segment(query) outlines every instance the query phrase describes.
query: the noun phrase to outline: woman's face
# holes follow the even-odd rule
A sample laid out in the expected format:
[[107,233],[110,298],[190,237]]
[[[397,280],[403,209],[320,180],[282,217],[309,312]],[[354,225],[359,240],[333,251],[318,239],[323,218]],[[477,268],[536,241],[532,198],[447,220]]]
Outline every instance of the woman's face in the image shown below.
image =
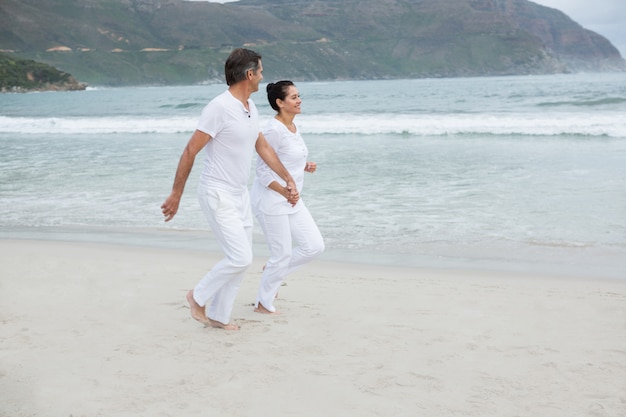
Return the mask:
[[276,100],[279,106],[281,111],[290,114],[299,114],[301,111],[301,103],[302,101],[298,89],[294,86],[289,86],[287,92],[286,96],[284,100]]

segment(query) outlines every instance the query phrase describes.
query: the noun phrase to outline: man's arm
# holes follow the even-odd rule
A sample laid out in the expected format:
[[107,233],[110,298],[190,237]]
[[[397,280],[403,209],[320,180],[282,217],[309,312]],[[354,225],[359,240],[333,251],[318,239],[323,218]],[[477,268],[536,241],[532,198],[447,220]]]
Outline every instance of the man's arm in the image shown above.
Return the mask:
[[290,202],[291,202],[291,194],[290,190],[286,187],[281,186],[277,181],[273,181],[266,187],[280,194],[284,197]]
[[176,173],[172,191],[170,195],[161,206],[163,214],[166,222],[170,221],[177,213],[181,197],[182,197],[186,182],[188,178],[195,161],[196,156],[200,151],[208,142],[211,138],[211,136],[197,129],[190,139],[183,152],[180,158]]

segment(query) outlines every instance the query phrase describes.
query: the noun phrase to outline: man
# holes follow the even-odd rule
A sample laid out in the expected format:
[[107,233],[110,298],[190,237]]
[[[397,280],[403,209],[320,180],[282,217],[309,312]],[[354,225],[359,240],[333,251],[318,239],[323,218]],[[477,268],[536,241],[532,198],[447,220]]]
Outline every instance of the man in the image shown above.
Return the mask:
[[[166,222],[171,220],[177,212],[184,188],[197,154],[204,148],[204,164],[199,183],[198,194],[200,205],[225,255],[187,295],[193,318],[208,326],[230,330],[239,330],[238,325],[229,323],[230,317],[238,290],[245,273],[252,261],[252,231],[253,223],[247,186],[253,154],[255,149],[259,155],[286,183],[286,195],[290,196],[288,202],[295,205],[299,197],[294,181],[265,139],[258,125],[258,112],[250,96],[258,90],[259,83],[263,78],[261,56],[253,51],[239,48],[232,51],[225,63],[225,75],[228,89],[213,99],[203,110],[196,129],[182,153],[177,169],[172,191],[161,207]],[[204,309],[211,300],[208,313]]]

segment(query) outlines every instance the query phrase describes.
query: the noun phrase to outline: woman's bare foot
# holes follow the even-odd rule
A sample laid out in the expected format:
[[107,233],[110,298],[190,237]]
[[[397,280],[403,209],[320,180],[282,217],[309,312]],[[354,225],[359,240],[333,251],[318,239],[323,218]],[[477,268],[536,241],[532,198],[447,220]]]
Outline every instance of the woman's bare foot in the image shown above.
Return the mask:
[[193,295],[193,290],[189,290],[186,296],[186,298],[190,306],[191,314],[192,318],[206,325],[209,323],[209,319],[206,317],[205,308],[201,306],[194,300]]
[[278,315],[281,313],[277,311],[275,312],[270,311],[262,305],[259,301],[257,307],[255,307],[254,312],[261,313],[261,314]]
[[220,328],[226,330],[239,330],[240,328],[238,325],[234,324],[225,324],[218,321],[207,318],[207,322],[206,325],[215,328]]

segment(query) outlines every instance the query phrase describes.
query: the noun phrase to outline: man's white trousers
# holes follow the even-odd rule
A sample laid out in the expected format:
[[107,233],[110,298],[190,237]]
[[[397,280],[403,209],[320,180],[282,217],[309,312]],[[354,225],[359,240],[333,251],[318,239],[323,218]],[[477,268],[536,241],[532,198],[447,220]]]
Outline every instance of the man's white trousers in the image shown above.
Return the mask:
[[199,189],[198,196],[202,210],[214,234],[224,253],[225,257],[214,266],[195,287],[193,293],[194,300],[201,306],[205,306],[211,300],[207,315],[211,319],[224,324],[228,324],[239,288],[246,271],[252,263],[253,256],[252,249],[252,236],[253,222],[250,205],[250,199],[247,189],[242,194],[233,194],[220,190]]

